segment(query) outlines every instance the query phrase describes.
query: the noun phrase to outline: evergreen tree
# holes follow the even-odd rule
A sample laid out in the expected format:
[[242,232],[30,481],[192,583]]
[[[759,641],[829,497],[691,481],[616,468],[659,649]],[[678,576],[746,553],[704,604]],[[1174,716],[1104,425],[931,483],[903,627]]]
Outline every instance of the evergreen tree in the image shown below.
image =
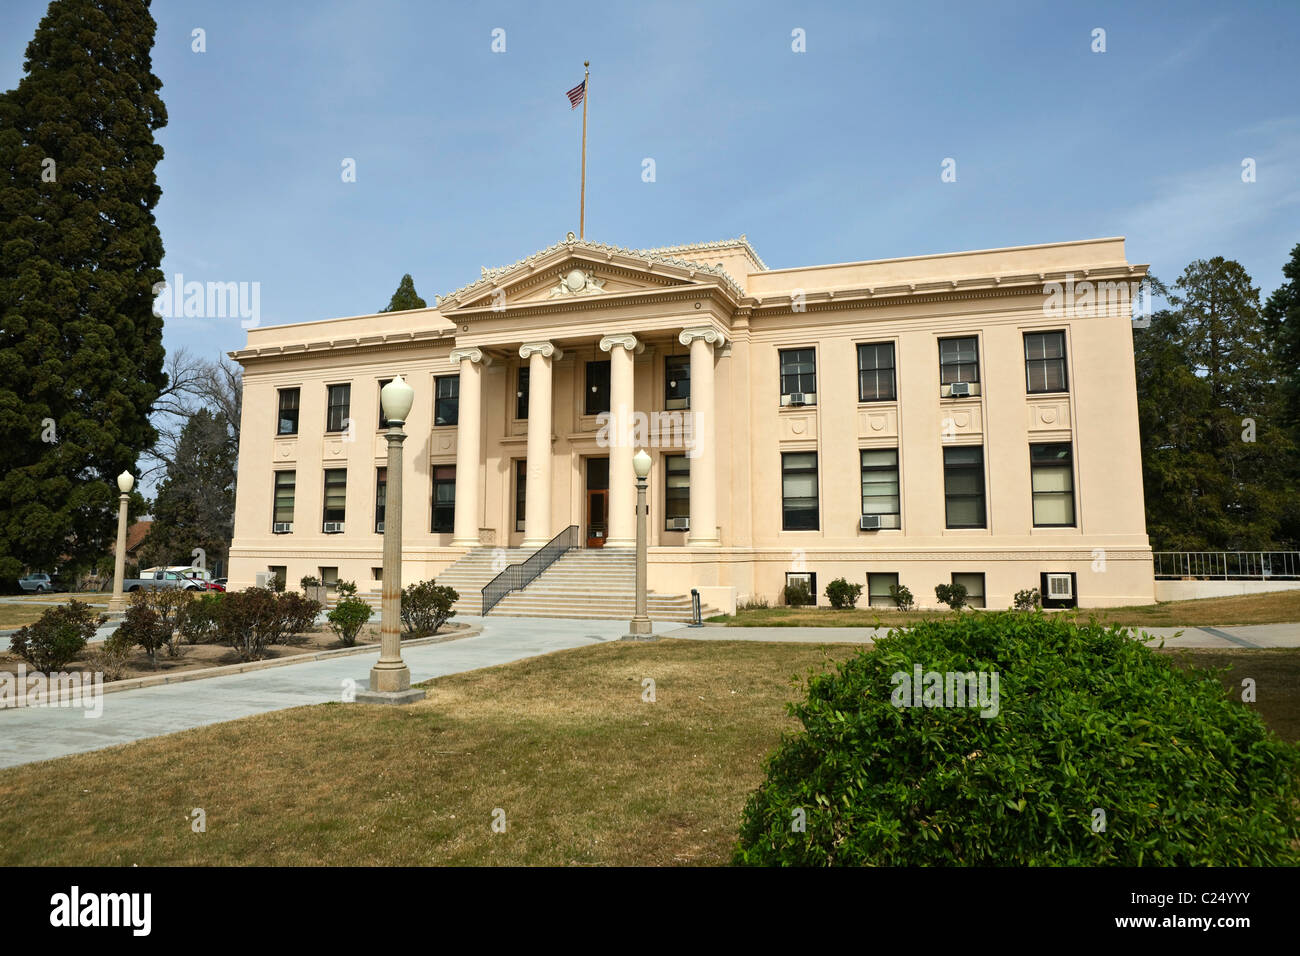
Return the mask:
[[162,241],[152,212],[160,197],[154,169],[163,156],[153,133],[167,121],[150,55],[156,28],[145,0],[53,0],[26,50],[25,74],[15,89],[0,95],[0,579],[14,577],[25,567],[51,569],[62,554],[85,565],[110,545],[116,532],[117,473],[134,469],[138,454],[151,444],[150,407],[164,385],[161,319],[153,314],[153,286],[161,280]]
[[235,464],[237,449],[224,415],[200,409],[189,420],[181,432],[174,459],[169,465],[166,476],[159,486],[153,509],[153,524],[142,548],[148,564],[163,565],[192,564],[194,548],[202,548],[205,554],[205,566],[210,570],[224,568],[233,531]]
[[427,308],[427,304],[416,292],[411,275],[406,273],[401,280],[387,307],[380,312],[390,312],[406,310]]
[[1289,425],[1295,427],[1300,426],[1300,243],[1292,249],[1290,259],[1283,267],[1283,273],[1287,280],[1271,294],[1264,307],[1265,331],[1271,345],[1280,377]]

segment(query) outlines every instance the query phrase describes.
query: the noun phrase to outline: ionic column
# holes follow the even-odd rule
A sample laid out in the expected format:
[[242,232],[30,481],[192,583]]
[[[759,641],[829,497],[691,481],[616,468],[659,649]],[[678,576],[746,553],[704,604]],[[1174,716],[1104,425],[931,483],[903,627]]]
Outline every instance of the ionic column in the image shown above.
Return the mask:
[[491,358],[476,347],[459,347],[450,352],[450,364],[459,367],[459,386],[454,524],[452,547],[477,548],[480,543],[479,529],[480,525],[479,476],[481,444],[482,367],[491,363]]
[[717,530],[716,449],[714,386],[714,349],[725,341],[722,333],[711,327],[696,327],[683,330],[679,336],[679,342],[690,347],[690,411],[694,448],[688,451],[690,474],[690,525],[688,547],[717,547],[720,543]]
[[529,399],[528,406],[525,535],[523,547],[538,548],[548,543],[554,534],[551,526],[552,496],[552,363],[562,358],[562,351],[549,341],[524,343],[520,348],[520,357],[529,360]]
[[607,547],[635,547],[636,478],[633,463],[635,449],[633,439],[634,389],[634,355],[644,351],[644,345],[631,334],[616,334],[603,337],[599,344],[601,350],[611,354],[611,419],[609,453],[609,502]]

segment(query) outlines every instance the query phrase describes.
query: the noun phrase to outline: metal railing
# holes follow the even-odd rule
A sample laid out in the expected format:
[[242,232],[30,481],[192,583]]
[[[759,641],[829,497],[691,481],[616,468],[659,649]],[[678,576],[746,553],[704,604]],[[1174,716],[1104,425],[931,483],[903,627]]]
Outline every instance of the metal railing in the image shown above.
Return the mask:
[[509,566],[489,582],[482,590],[482,612],[484,616],[511,592],[525,587],[539,576],[566,552],[579,546],[578,526],[571,525],[546,544],[520,563]]
[[1155,577],[1159,579],[1279,580],[1300,579],[1300,551],[1249,551],[1243,552],[1153,552]]

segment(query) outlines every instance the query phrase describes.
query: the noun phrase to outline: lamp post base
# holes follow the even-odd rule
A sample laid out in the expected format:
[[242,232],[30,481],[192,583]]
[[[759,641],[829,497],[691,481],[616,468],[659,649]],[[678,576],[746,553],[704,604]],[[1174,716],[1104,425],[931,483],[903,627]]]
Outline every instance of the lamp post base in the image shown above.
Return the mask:
[[426,691],[419,688],[409,688],[401,691],[394,691],[358,690],[355,695],[355,702],[359,703],[391,705],[401,705],[417,703],[426,700]]
[[647,618],[633,618],[629,623],[629,632],[622,636],[621,640],[628,641],[647,641],[660,639],[653,632],[652,622]]

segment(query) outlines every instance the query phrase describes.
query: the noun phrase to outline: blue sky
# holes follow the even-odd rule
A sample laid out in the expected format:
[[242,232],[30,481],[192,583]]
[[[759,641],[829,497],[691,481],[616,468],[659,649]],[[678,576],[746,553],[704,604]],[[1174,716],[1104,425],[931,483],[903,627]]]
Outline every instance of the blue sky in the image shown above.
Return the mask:
[[[1170,282],[1192,258],[1222,255],[1240,260],[1267,295],[1300,232],[1300,3],[1099,3],[437,3],[415,0],[174,0],[153,5],[159,28],[153,59],[169,114],[157,214],[166,250],[164,272],[199,281],[260,282],[263,325],[367,313],[384,306],[405,271],[428,302],[478,277],[481,266],[512,262],[576,230],[581,110],[571,112],[563,93],[581,79],[583,58],[592,60],[588,154],[587,237],[636,248],[746,235],[771,267],[782,267],[1116,235],[1128,236],[1128,256]],[[0,9],[0,85],[10,89],[21,77],[23,51],[47,5],[43,0],[7,0]],[[208,355],[242,346],[246,337],[237,319],[174,319],[164,341]],[[956,159],[957,182],[940,182],[941,162]],[[1245,157],[1257,160],[1257,182],[1240,180]],[[1106,30],[1106,53],[1091,52],[1093,29]],[[343,159],[356,159],[356,183],[341,181]],[[206,53],[191,51],[193,29],[206,31]],[[794,29],[806,31],[806,53],[791,51]],[[655,159],[656,182],[642,182],[642,161]],[[495,28],[505,30],[505,53],[491,52]]]

